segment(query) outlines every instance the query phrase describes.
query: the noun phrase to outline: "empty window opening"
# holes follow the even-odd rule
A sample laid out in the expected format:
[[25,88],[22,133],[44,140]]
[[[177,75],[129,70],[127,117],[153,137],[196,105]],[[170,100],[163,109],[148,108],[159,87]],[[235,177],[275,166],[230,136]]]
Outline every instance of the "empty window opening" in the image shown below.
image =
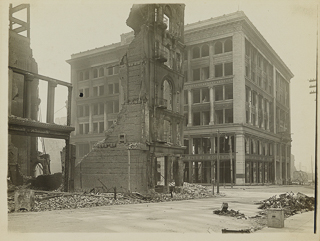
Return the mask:
[[233,63],[226,63],[224,64],[225,76],[232,75],[233,75]]
[[93,87],[93,96],[98,96],[98,87],[96,86],[97,87]]
[[215,77],[222,77],[223,75],[223,68],[222,64],[217,64],[219,65],[215,65]]
[[79,72],[79,76],[78,77],[79,81],[83,81],[84,79],[84,77],[83,72]]
[[203,112],[202,113],[202,125],[209,125],[210,119],[210,112],[209,111],[205,111]]
[[206,44],[204,44],[201,49],[201,56],[204,57],[209,56],[209,46]]
[[87,70],[86,69],[84,78],[85,80],[89,79],[89,71]]
[[98,115],[98,108],[99,108],[98,104],[94,104],[93,107],[93,111],[94,109],[93,114],[94,115]]
[[85,98],[89,97],[89,88],[85,88],[84,91],[84,97],[87,97]]
[[95,69],[93,71],[93,77],[96,78],[98,77],[98,71],[99,70]]
[[99,86],[99,96],[103,96],[104,94],[104,86],[102,85],[103,86]]
[[221,86],[216,86],[215,89],[215,101],[218,101],[223,100],[223,87]]
[[96,122],[94,123],[93,124],[93,133],[98,133],[98,123]]
[[223,124],[223,110],[216,110],[215,113],[215,122],[218,124]]
[[226,101],[228,99],[233,99],[233,85],[231,84],[227,85],[225,85],[225,97]]
[[193,81],[197,81],[200,80],[200,69],[193,69]]
[[205,80],[209,78],[209,67],[203,67],[202,70],[202,80]]
[[119,134],[119,143],[126,143],[126,135],[124,134]]
[[225,109],[225,122],[228,123],[233,123],[233,109]]
[[167,100],[166,101],[166,106],[168,110],[172,110],[172,103],[173,105],[172,96],[172,88],[170,83],[166,80],[163,83],[163,99]]
[[108,75],[113,75],[113,67],[109,67],[108,70]]
[[184,105],[188,104],[188,90],[184,90]]
[[223,52],[222,47],[222,43],[219,41],[215,43],[214,48],[215,54],[219,54]]
[[200,103],[200,89],[193,89],[193,103]]
[[210,99],[209,94],[209,89],[207,88],[203,88],[202,91],[202,102],[209,102],[209,97]]
[[194,112],[193,115],[193,125],[195,126],[199,126],[200,124],[200,112]]
[[99,77],[105,76],[104,75],[104,69],[102,66],[99,70]]
[[99,122],[99,133],[103,133],[104,131],[104,122]]
[[229,39],[225,41],[224,44],[224,52],[231,52],[232,50],[232,41],[233,40]]
[[199,58],[200,58],[200,48],[197,46],[196,45],[193,49],[193,50],[192,54],[193,53],[192,57],[194,58],[192,59]]
[[84,124],[84,134],[88,134],[89,132],[89,123],[85,123],[87,124]]

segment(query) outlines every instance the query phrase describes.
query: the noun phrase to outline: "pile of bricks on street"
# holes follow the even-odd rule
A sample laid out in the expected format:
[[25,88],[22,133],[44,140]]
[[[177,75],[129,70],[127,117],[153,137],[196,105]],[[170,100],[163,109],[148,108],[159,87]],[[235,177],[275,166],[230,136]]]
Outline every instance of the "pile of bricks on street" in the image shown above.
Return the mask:
[[[286,217],[296,214],[308,211],[313,211],[314,209],[314,205],[315,201],[314,197],[310,197],[304,194],[299,192],[296,195],[292,192],[288,193],[280,194],[278,198],[277,195],[276,195],[269,198],[260,202],[259,205],[260,203],[259,209],[279,208],[283,209]],[[261,212],[261,214],[266,214],[262,212]]]
[[[51,191],[34,190],[35,196],[35,201],[33,209],[30,211],[44,211],[53,210],[70,209],[94,207],[99,206],[132,204],[141,203],[160,202],[193,199],[211,197],[213,196],[211,188],[200,185],[188,183],[184,182],[182,187],[174,187],[174,182],[169,184],[171,192],[169,193],[164,193],[150,192],[147,194],[141,194],[136,192],[118,193],[109,193],[99,192],[95,190],[91,190],[87,192],[81,192],[71,193],[59,192],[59,190]],[[13,192],[8,193],[8,212],[14,212],[14,203]],[[21,185],[20,189],[25,188]]]

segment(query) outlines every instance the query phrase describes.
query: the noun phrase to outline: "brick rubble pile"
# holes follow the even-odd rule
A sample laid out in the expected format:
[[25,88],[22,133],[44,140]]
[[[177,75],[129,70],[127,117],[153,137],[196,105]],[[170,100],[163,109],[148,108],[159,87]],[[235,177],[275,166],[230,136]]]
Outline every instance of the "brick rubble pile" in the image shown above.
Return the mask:
[[260,206],[258,207],[259,209],[280,208],[284,209],[284,212],[286,217],[291,216],[298,213],[309,211],[313,211],[314,209],[314,205],[315,201],[314,197],[310,197],[304,194],[299,192],[296,194],[292,193],[294,192],[287,193],[289,192],[282,194],[280,194],[278,198],[277,195],[271,197],[267,199],[260,202]]
[[[174,182],[168,185],[175,188],[170,188],[173,193],[161,193],[151,192],[147,194],[142,194],[134,192],[126,193],[116,193],[116,200],[114,197],[114,193],[67,193],[52,191],[54,192],[47,192],[35,191],[35,203],[33,211],[45,211],[67,209],[87,208],[91,207],[111,205],[120,205],[141,203],[160,202],[194,199],[212,197],[212,188],[196,184],[191,184],[185,182],[182,187],[174,187]],[[10,203],[7,211],[12,212],[14,209],[14,203],[13,196],[8,197],[8,203]]]

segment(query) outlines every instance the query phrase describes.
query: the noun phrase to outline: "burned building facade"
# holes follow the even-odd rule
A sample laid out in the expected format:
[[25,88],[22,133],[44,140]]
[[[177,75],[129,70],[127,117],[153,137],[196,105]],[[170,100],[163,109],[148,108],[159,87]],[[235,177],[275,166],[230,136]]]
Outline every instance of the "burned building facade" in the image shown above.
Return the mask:
[[[121,58],[118,66],[106,65],[93,69],[93,79],[97,70],[102,73],[106,70],[118,68],[118,82],[108,82],[108,94],[121,86],[121,100],[116,99],[104,100],[100,98],[103,107],[108,113],[99,112],[105,123],[100,126],[106,127],[107,116],[113,112],[119,111],[114,121],[105,132],[105,139],[96,143],[91,152],[85,156],[77,166],[78,188],[85,189],[104,186],[115,187],[120,191],[138,191],[145,192],[159,184],[167,189],[170,181],[175,180],[177,185],[182,185],[183,163],[181,157],[184,152],[183,141],[183,94],[182,96],[184,80],[182,72],[182,63],[184,47],[184,4],[144,4],[140,5],[133,5],[126,24],[134,30],[134,37]],[[76,79],[88,70],[82,70],[83,66],[77,64],[77,57],[68,61],[71,65]],[[94,116],[90,115],[95,111],[95,104],[89,102],[89,114],[88,118],[92,125],[87,128],[89,132],[94,133],[95,128]],[[88,93],[95,95],[96,82],[106,83],[106,77],[90,81],[90,75],[83,78],[91,82]],[[78,130],[80,135],[87,132],[86,127]],[[78,128],[84,127],[86,123],[79,123]],[[80,86],[76,91],[82,90]],[[84,101],[84,107],[88,104]],[[119,104],[123,103],[120,109]]]
[[[36,173],[36,167],[40,165],[44,175],[50,174],[50,159],[49,155],[38,151],[38,138],[42,137],[60,139],[64,139],[66,143],[65,159],[67,160],[64,165],[66,172],[64,176],[65,184],[64,186],[66,191],[73,189],[73,180],[70,179],[74,164],[70,163],[71,152],[69,143],[70,139],[70,133],[75,129],[70,126],[71,98],[72,85],[66,82],[38,74],[38,67],[37,63],[33,57],[32,50],[30,46],[30,4],[22,4],[14,7],[10,4],[9,15],[9,47],[8,70],[8,139],[8,176],[13,185],[22,185],[25,177],[35,177]],[[54,123],[54,109],[55,89],[58,84],[68,88],[68,117],[67,125],[58,125]],[[41,102],[39,95],[39,81],[44,81],[48,82],[48,93],[46,122],[39,122],[39,106]],[[19,19],[15,17],[16,13],[22,11],[27,11],[27,17],[26,21]]]
[[[186,148],[182,160],[184,164],[183,171],[183,180],[188,182],[209,183],[219,178],[220,183],[249,184],[284,184],[290,182],[291,143],[290,116],[290,79],[294,76],[285,64],[243,12],[238,12],[190,24],[184,26],[184,54],[174,55],[166,48],[156,48],[155,55],[158,63],[162,61],[166,67],[173,70],[180,68],[177,64],[181,59],[184,78],[183,91],[178,93],[174,85],[171,99],[179,100],[182,105],[175,104],[171,107],[160,100],[161,93],[156,85],[154,94],[145,91],[146,87],[153,93],[152,84],[145,86],[144,82],[137,82],[134,86],[138,89],[135,98],[142,99],[146,96],[155,96],[158,102],[154,102],[157,107],[165,106],[158,112],[171,110],[177,111],[176,107],[182,108],[178,111],[184,113],[183,127],[184,134],[178,138]],[[128,86],[123,72],[128,55],[122,58],[125,51],[139,51],[135,46],[130,44],[134,37],[133,33],[121,34],[121,42],[100,48],[73,55],[70,61],[72,70],[72,82],[75,87],[74,97],[83,92],[84,96],[75,98],[73,102],[73,110],[78,109],[78,113],[74,111],[72,119],[77,129],[71,140],[78,146],[77,155],[78,161],[92,149],[95,144],[105,136],[103,132],[110,128],[124,104],[130,100],[132,91]],[[155,125],[150,121],[150,131],[155,127],[160,129],[167,125]],[[157,175],[164,172],[164,165],[159,164]],[[170,143],[166,136],[159,135],[158,139]],[[88,164],[82,168],[82,172],[93,167]],[[166,14],[159,12],[159,17],[166,19]],[[156,181],[163,184],[163,174]],[[139,72],[144,76],[150,76],[149,72]],[[159,74],[158,64],[155,72]],[[149,71],[154,71],[151,64]],[[122,172],[127,171],[123,165]],[[155,47],[159,44],[155,40]],[[166,58],[170,55],[172,59]],[[166,30],[166,34],[171,32]],[[121,66],[117,64],[121,61]]]

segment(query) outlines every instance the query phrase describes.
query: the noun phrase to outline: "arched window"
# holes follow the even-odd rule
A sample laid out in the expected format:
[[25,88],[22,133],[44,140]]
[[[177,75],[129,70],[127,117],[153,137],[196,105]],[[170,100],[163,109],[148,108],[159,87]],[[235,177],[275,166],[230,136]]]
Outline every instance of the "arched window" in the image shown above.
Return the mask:
[[83,81],[84,77],[83,74],[83,72],[79,72],[79,81]]
[[99,77],[105,76],[104,75],[104,69],[102,66],[99,70]]
[[163,98],[166,102],[166,106],[168,110],[172,110],[172,87],[170,83],[166,80],[163,83]]
[[206,44],[204,44],[201,49],[201,57],[204,57],[209,56],[209,46]]
[[200,58],[200,48],[197,46],[193,48],[193,52],[191,53],[193,53],[192,57],[194,58],[192,59],[199,58]]
[[218,42],[216,42],[214,46],[215,54],[219,54],[222,53],[222,44],[219,40]]
[[84,79],[86,80],[89,79],[89,70],[86,70],[85,73]]
[[224,52],[231,52],[232,50],[232,41],[233,40],[229,39],[225,41],[224,44]]
[[99,70],[95,69],[93,71],[93,77],[96,78],[98,77],[98,71]]

